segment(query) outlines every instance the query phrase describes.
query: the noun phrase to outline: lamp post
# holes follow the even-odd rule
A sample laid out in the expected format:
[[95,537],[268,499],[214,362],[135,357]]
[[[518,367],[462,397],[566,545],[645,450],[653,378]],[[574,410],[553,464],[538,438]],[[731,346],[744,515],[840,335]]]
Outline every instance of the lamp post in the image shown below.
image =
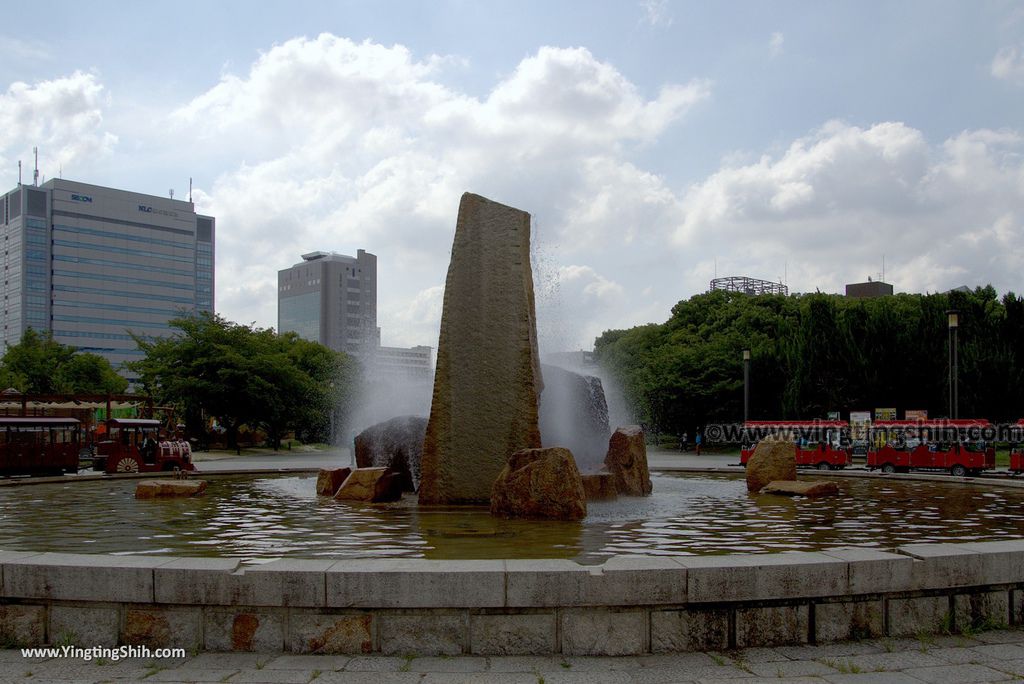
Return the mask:
[[952,419],[958,419],[958,382],[957,363],[958,365],[957,335],[959,320],[959,313],[956,309],[947,311],[948,323],[949,367],[949,412]]
[[744,393],[743,416],[744,422],[747,422],[749,417],[749,377],[750,371],[751,353],[749,349],[744,349],[742,353],[743,357],[744,375]]

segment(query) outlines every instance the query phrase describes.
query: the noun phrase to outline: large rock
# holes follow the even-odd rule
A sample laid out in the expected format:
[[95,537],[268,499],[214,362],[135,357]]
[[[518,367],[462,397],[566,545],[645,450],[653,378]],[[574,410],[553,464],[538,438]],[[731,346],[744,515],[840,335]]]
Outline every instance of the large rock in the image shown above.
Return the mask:
[[544,381],[544,386],[539,405],[539,424],[543,447],[561,446],[571,450],[581,473],[598,472],[606,453],[610,433],[607,404],[601,380],[597,377],[578,374],[555,366],[543,364],[541,368]]
[[403,491],[416,491],[420,485],[422,451],[427,422],[427,418],[416,416],[400,416],[372,426],[355,437],[354,443],[356,464],[359,468],[386,467],[398,474]]
[[203,480],[166,479],[155,479],[140,481],[136,486],[135,499],[145,499],[171,497],[191,497],[203,494],[207,487],[207,482]]
[[746,472],[747,487],[749,492],[758,492],[771,482],[785,480],[792,481],[796,480],[796,459],[795,443],[788,441],[768,438],[760,440],[747,463]]
[[835,482],[825,481],[793,481],[772,481],[760,490],[760,494],[770,494],[794,496],[816,497],[838,495],[840,490]]
[[401,498],[401,486],[399,476],[386,468],[357,468],[351,472],[334,496],[335,500],[350,501],[357,501],[371,503],[396,501]]
[[647,461],[644,434],[640,427],[634,425],[617,428],[609,440],[605,466],[612,476],[617,492],[622,495],[643,496],[651,494],[652,488]]
[[346,467],[344,468],[330,470],[326,469],[321,469],[318,474],[316,489],[317,494],[323,496],[333,496],[351,473],[352,469]]
[[541,518],[567,520],[580,520],[586,516],[586,498],[581,477],[571,452],[564,448],[526,449],[513,453],[493,485],[491,496],[491,514],[508,518]]
[[617,498],[617,490],[615,481],[611,474],[607,472],[582,474],[582,481],[587,501],[604,500],[613,500]]
[[530,217],[528,213],[467,193],[462,197],[445,289],[432,403],[424,443],[419,501],[426,504],[481,503],[490,499],[492,486],[512,452],[541,446],[538,418],[538,398],[543,387],[538,359],[533,282],[530,261]]

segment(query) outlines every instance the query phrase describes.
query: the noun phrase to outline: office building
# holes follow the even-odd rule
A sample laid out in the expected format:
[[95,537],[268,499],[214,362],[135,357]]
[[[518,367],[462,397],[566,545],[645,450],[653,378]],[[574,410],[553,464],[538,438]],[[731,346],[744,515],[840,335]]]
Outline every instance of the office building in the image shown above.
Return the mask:
[[416,346],[409,348],[380,346],[375,351],[373,363],[376,378],[381,379],[389,378],[399,380],[432,380],[434,367],[432,356],[432,348],[428,346]]
[[867,299],[893,295],[894,292],[893,285],[880,281],[874,281],[870,279],[866,282],[860,283],[846,284],[845,289],[845,295],[850,298]]
[[367,361],[379,345],[379,331],[376,320],[376,256],[359,248],[355,257],[340,254],[318,251],[302,255],[302,262],[278,272],[278,331],[282,333],[291,331],[308,340],[318,342],[336,351],[344,352]]
[[169,320],[186,313],[214,310],[215,218],[196,214],[193,203],[54,178],[40,186],[20,185],[0,197],[0,226],[3,236],[3,341],[8,345],[17,344],[26,328],[51,332],[57,342],[103,356],[130,380],[120,364],[142,356],[129,332],[148,338],[170,335]]

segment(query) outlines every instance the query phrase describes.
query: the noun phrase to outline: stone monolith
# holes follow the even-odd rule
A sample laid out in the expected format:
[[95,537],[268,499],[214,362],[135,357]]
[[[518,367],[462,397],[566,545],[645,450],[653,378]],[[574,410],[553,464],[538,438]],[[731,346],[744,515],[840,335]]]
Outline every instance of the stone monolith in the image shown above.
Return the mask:
[[419,498],[421,504],[482,503],[489,502],[492,485],[513,452],[542,446],[538,422],[538,400],[542,387],[537,344],[533,282],[530,260],[530,214],[466,192],[461,199],[450,264],[446,282],[431,409],[424,441]]

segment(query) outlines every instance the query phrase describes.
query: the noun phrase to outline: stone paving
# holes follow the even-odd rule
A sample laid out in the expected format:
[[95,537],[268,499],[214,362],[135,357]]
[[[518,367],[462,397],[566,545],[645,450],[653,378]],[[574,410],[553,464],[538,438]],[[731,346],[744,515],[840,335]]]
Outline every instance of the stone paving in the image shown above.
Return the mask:
[[1024,628],[984,632],[969,636],[924,636],[918,639],[880,639],[822,645],[747,649],[737,651],[625,657],[495,656],[423,657],[340,656],[204,653],[181,659],[100,661],[25,658],[18,649],[0,651],[0,682],[223,682],[243,682],[277,684],[412,684],[458,684],[479,682],[501,684],[636,684],[789,682],[902,684],[921,683],[1024,682]]

